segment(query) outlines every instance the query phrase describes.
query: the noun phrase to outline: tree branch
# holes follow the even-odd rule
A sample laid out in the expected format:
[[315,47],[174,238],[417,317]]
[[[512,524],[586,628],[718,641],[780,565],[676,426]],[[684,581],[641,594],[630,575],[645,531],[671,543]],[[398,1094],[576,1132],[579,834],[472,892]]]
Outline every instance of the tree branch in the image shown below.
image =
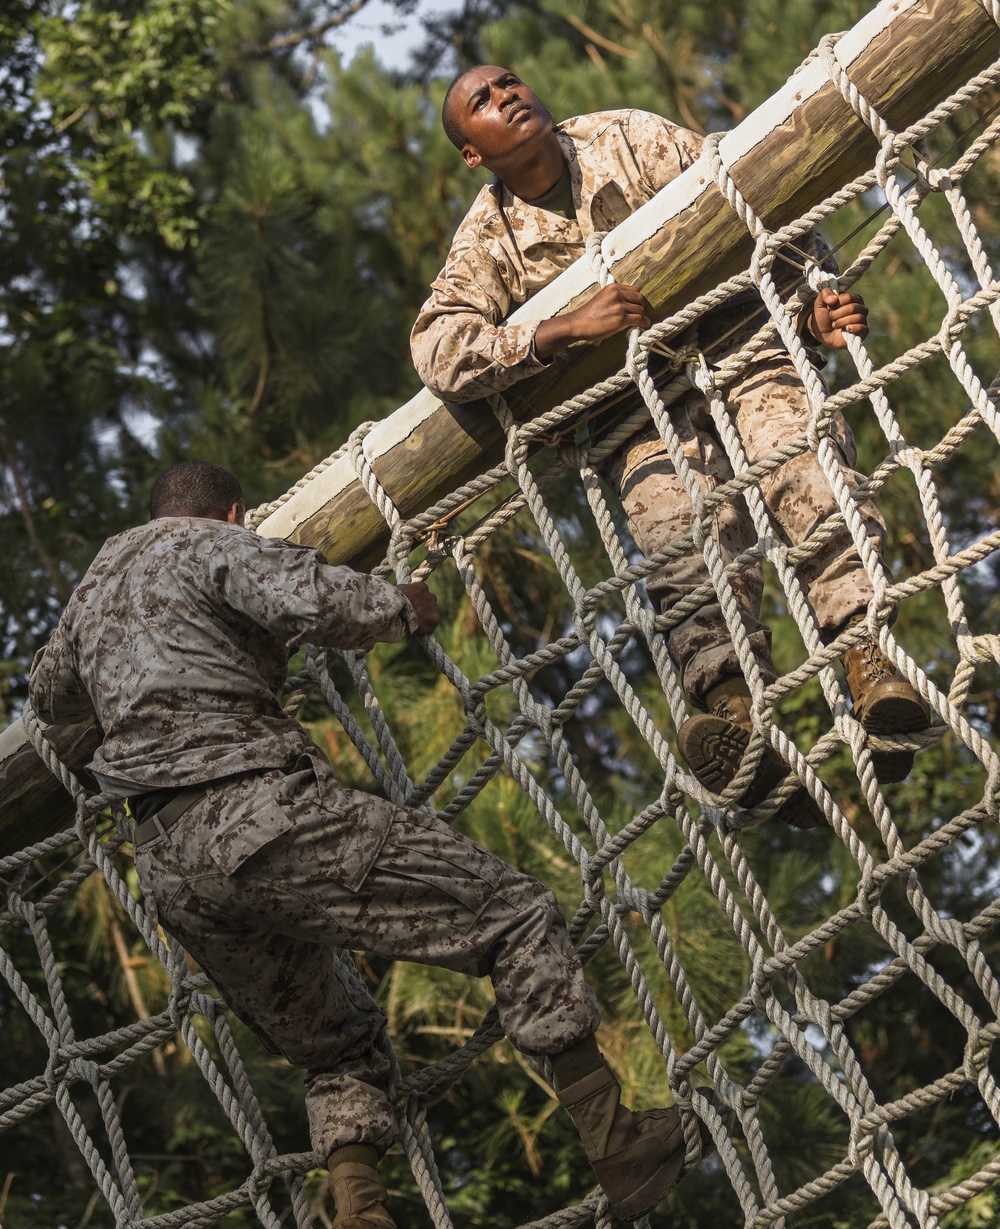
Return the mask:
[[45,548],[38,533],[31,509],[26,486],[18,461],[4,434],[0,432],[0,449],[10,473],[16,493],[18,505],[28,537],[35,548],[44,570],[48,574],[59,599],[65,605],[72,593],[72,587]]
[[247,55],[267,55],[305,43],[318,41],[330,30],[344,23],[367,4],[369,0],[351,0],[347,7],[325,21],[307,29],[293,33],[276,37],[268,42],[247,48]]
[[637,58],[640,54],[637,50],[626,47],[603,36],[590,26],[574,15],[566,15],[565,19],[576,29],[595,44],[624,58]]

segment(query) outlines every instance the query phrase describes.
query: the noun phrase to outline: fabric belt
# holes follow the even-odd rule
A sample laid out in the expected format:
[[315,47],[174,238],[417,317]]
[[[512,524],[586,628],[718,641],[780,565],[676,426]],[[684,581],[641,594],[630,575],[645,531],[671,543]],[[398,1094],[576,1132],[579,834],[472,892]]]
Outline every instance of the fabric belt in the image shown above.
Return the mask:
[[[164,835],[206,791],[206,785],[199,784],[172,791],[155,791],[162,795],[172,795],[148,818],[135,824],[133,842],[135,847],[160,835]],[[147,795],[138,795],[134,797],[137,803]]]

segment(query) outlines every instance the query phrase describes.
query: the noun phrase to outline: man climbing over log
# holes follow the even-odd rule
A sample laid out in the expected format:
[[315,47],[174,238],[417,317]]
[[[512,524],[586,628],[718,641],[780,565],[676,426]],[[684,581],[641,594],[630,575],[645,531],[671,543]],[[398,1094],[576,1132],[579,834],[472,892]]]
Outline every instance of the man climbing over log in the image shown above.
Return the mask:
[[[482,65],[460,73],[448,90],[441,115],[446,132],[472,170],[483,165],[493,173],[460,225],[449,254],[412,329],[413,362],[425,385],[445,401],[458,402],[489,396],[565,357],[568,348],[651,324],[643,295],[633,287],[611,283],[578,309],[539,322],[509,325],[505,318],[583,254],[590,234],[611,229],[697,160],[703,139],[661,117],[634,109],[580,115],[558,125],[534,92],[508,69]],[[717,597],[669,629],[668,645],[689,703],[699,711],[679,729],[678,744],[696,778],[714,791],[722,791],[737,772],[753,731],[750,692]],[[690,533],[691,502],[653,423],[632,436],[607,463],[606,474],[620,491],[634,540],[647,557]],[[723,393],[751,464],[807,429],[810,412],[807,396],[787,350],[772,343]],[[924,702],[866,632],[842,655],[856,717],[871,734],[897,734],[925,728],[930,715]],[[864,615],[874,589],[845,528],[796,568],[824,641],[831,641]],[[839,509],[815,455],[806,451],[760,481],[760,489],[778,533],[792,545],[801,543]],[[694,390],[669,407],[687,458],[706,493],[734,476],[703,395]],[[711,359],[740,350],[764,321],[760,296],[749,290],[704,318],[678,344],[693,342]],[[867,336],[867,308],[858,295],[825,289],[802,315],[798,331],[808,345],[845,348],[845,335]],[[747,635],[764,682],[774,681],[769,629],[760,622],[762,571],[754,564],[731,579]],[[646,579],[650,599],[664,614],[710,578],[703,556],[696,548]],[[737,497],[717,508],[711,532],[726,563],[757,543],[746,505]],[[789,768],[768,742],[755,777],[740,801],[755,805],[787,774]],[[853,437],[838,414],[832,427],[843,477],[852,490],[858,487]],[[896,750],[874,756],[880,781],[901,781],[913,765],[910,751]],[[780,815],[797,826],[814,826],[812,801],[798,793]],[[870,543],[880,553],[886,527],[876,507],[868,500],[861,507]]]
[[376,1164],[396,1137],[383,1016],[334,947],[417,961],[493,980],[502,1027],[514,1045],[527,1054],[551,1057],[558,1093],[583,1138],[589,1162],[619,1216],[636,1218],[657,1204],[685,1173],[686,1140],[677,1108],[629,1112],[594,1040],[600,1014],[552,893],[425,812],[341,787],[319,749],[279,704],[289,654],[304,642],[360,650],[433,631],[440,619],[436,599],[424,583],[396,585],[325,562],[320,552],[243,529],[244,499],[236,478],[218,465],[192,460],[165,471],[153,486],[149,522],[108,540],[81,581],[48,644],[33,663],[29,700],[47,723],[95,717],[104,737],[90,768],[104,791],[120,797],[133,819],[138,876],[162,923],[202,965],[231,1007],[272,1049],[306,1070],[306,1103],[313,1148],[328,1161],[338,1229],[394,1229]]

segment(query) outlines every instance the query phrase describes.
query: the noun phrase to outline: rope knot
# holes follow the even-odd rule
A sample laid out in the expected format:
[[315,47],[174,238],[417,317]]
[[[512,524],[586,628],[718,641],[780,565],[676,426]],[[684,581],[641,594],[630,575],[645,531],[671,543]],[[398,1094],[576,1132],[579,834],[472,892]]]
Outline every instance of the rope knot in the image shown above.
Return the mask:
[[130,843],[134,843],[134,822],[129,815],[121,798],[114,798],[111,803],[111,812],[116,831],[124,840]]
[[960,340],[968,325],[968,320],[962,310],[962,306],[959,304],[954,307],[944,316],[941,327],[938,331],[937,337],[945,355],[949,355]]
[[816,295],[827,288],[839,294],[841,290],[840,278],[826,269],[812,256],[807,256],[805,260],[805,272],[808,285],[808,289],[800,288],[796,295],[796,301],[805,306],[811,305]]
[[603,878],[603,866],[598,855],[591,859],[587,869],[587,878],[584,884],[584,902],[594,914],[601,914],[600,904],[606,895]]
[[952,946],[961,953],[965,953],[967,946],[967,939],[964,926],[958,919],[942,917],[934,914],[927,925],[927,932],[939,942],[946,943]]
[[578,634],[583,643],[587,643],[596,630],[596,609],[589,605],[584,600],[580,600],[575,604],[574,619]]
[[409,556],[415,545],[410,522],[398,521],[391,531],[387,556],[391,564],[392,569],[399,581],[405,583],[411,579],[411,572],[409,564]]
[[56,1045],[50,1051],[43,1078],[47,1088],[54,1096],[59,1086],[63,1084],[70,1069],[72,1060]]
[[683,362],[685,373],[693,385],[707,397],[711,397],[717,393],[717,387],[715,375],[704,353],[694,346],[687,346],[678,352],[678,360]]
[[102,1077],[102,1070],[98,1063],[90,1059],[79,1057],[71,1060],[68,1065],[68,1069],[76,1076],[96,1087]]
[[762,959],[754,970],[748,992],[748,997],[759,1010],[765,1011],[768,999],[772,997],[772,989],[774,973],[768,970]]
[[195,982],[190,978],[184,978],[173,982],[167,1005],[167,1010],[174,1028],[179,1032],[182,1028],[185,1021],[190,1015],[192,998],[196,990]]
[[466,707],[466,723],[470,733],[481,739],[485,739],[488,722],[488,713],[484,699],[480,698]]
[[862,876],[859,882],[856,897],[859,908],[863,916],[870,919],[875,908],[879,905],[882,887],[871,871],[866,871]]
[[505,463],[512,476],[516,477],[519,470],[527,465],[529,453],[529,446],[527,441],[517,433],[510,433],[505,451]]
[[949,170],[945,168],[934,168],[922,160],[918,168],[921,180],[929,190],[944,192],[951,190],[955,185]]
[[867,1128],[862,1125],[863,1119],[852,1132],[848,1150],[848,1161],[859,1171],[863,1169],[865,1161],[871,1157],[877,1145],[882,1146],[884,1142],[882,1126],[877,1125]]
[[974,1022],[969,1028],[969,1034],[964,1051],[963,1068],[967,1079],[971,1085],[977,1086],[983,1073],[986,1069],[993,1043],[983,1039],[979,1024]]
[[[275,1177],[265,1169],[256,1165],[247,1181],[248,1196],[255,1205],[267,1195]],[[262,1155],[266,1155],[258,1148]]]

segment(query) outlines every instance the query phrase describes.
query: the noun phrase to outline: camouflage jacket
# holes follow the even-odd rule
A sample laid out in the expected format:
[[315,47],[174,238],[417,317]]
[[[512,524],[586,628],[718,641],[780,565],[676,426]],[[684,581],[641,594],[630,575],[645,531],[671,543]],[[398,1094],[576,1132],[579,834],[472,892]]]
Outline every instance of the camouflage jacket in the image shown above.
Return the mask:
[[319,552],[212,519],[175,517],[157,519],[107,540],[73,594],[52,637],[33,662],[29,695],[38,716],[48,722],[75,721],[94,713],[105,738],[90,767],[102,777],[140,790],[184,786],[255,769],[283,767],[318,751],[297,722],[283,714],[278,698],[286,678],[288,654],[304,642],[365,651],[378,641],[398,641],[416,623],[411,605],[393,585],[346,568],[328,566]]
[[533,352],[536,322],[505,326],[502,320],[584,254],[586,240],[592,232],[611,230],[698,159],[703,138],[656,115],[638,110],[617,110],[579,116],[560,123],[554,128],[570,170],[577,216],[568,219],[525,203],[495,178],[483,187],[456,233],[448,258],[419,314],[411,334],[411,352],[418,374],[427,387],[443,398],[462,402],[498,391],[546,366]]
[[[555,131],[570,170],[578,217],[567,219],[524,202],[495,178],[483,187],[456,233],[448,258],[417,318],[410,337],[413,362],[424,385],[444,400],[463,402],[494,393],[546,367],[533,351],[538,322],[508,325],[503,320],[583,254],[588,235],[616,226],[699,159],[703,138],[657,115],[637,110],[617,110],[579,116],[557,125]],[[829,249],[813,235],[808,241],[815,257],[821,261]]]

